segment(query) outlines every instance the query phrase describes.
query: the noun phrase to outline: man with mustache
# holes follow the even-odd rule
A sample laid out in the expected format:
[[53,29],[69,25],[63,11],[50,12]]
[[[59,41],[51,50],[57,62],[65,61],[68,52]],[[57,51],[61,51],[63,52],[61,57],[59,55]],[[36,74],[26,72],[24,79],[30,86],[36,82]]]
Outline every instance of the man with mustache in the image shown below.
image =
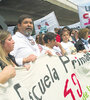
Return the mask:
[[15,33],[16,34],[12,36],[13,39],[15,43],[14,48],[15,49],[11,52],[11,56],[12,54],[15,58],[16,62],[20,65],[22,65],[26,63],[33,62],[35,61],[40,54],[40,51],[35,41],[31,35],[33,30],[33,23],[32,18],[28,15],[21,15],[19,18],[17,26],[18,27],[18,31]]

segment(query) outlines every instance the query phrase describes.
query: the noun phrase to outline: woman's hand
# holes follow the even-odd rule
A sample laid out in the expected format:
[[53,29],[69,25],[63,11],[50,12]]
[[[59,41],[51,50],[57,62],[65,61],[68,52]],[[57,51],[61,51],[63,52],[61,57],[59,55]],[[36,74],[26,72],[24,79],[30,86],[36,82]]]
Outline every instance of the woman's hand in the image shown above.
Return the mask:
[[4,84],[6,82],[10,79],[14,77],[15,77],[16,74],[15,67],[14,67],[10,65],[8,66],[6,66],[0,73],[0,83]]
[[30,64],[26,65],[23,66],[28,70],[30,69]]
[[14,67],[10,65],[8,66],[6,66],[3,70],[3,72],[8,76],[6,77],[11,78],[15,77],[16,73],[15,67]]

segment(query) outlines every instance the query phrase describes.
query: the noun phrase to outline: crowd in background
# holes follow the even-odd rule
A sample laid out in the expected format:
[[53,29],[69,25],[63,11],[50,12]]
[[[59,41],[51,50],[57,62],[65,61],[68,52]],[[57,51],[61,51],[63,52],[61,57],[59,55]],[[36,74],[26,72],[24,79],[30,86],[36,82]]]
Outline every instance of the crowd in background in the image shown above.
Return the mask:
[[[50,45],[51,43],[52,45],[52,40],[55,40],[55,43],[59,43],[64,50],[65,50],[64,53],[65,51],[64,55],[73,54],[75,54],[79,52],[80,54],[80,52],[84,52],[85,53],[90,51],[90,26],[85,27],[87,28],[77,29],[70,29],[70,28],[66,26],[61,29],[59,28],[55,28],[54,31],[56,32],[52,33],[56,35],[55,38],[54,38],[50,39],[49,38],[49,37],[51,38],[51,36],[52,35],[48,36],[48,41],[51,41],[50,42]],[[48,33],[49,35],[50,33],[51,32],[47,32],[46,34],[44,33],[40,34],[36,36],[36,41],[38,45],[44,45],[44,47],[48,45],[46,44],[49,44],[47,41],[46,43],[46,39],[45,38]],[[60,51],[61,49],[60,47],[59,50],[57,44],[54,44],[53,49],[53,51],[55,47],[56,48]],[[41,42],[43,39],[43,43]]]

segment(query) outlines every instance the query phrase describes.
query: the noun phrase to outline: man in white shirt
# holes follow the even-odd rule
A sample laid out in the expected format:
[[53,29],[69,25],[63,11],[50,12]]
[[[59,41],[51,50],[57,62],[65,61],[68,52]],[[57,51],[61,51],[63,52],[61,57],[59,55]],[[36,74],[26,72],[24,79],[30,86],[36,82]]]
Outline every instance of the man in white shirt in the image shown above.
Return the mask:
[[18,21],[18,25],[17,23],[18,30],[15,34],[15,35],[12,36],[12,37],[15,42],[14,49],[10,54],[14,56],[16,60],[16,61],[19,65],[23,65],[23,64],[35,61],[40,54],[40,51],[35,41],[31,35],[33,30],[33,23],[32,18],[28,15],[24,15],[20,16],[20,17]]

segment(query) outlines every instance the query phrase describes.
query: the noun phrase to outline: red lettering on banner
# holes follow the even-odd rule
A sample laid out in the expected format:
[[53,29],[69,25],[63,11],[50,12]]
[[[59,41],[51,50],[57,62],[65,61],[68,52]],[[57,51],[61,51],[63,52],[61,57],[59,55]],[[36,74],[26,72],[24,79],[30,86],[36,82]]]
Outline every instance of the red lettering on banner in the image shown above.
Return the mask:
[[[80,94],[79,91],[77,88],[77,92],[80,98],[82,95],[82,90],[79,82],[75,74],[73,73],[71,76],[72,82],[73,80],[74,85],[78,84],[80,90]],[[76,84],[73,78],[73,77],[75,77],[77,82]]]
[[83,14],[83,18],[86,19],[90,18],[89,17],[89,15],[90,14],[87,13]]
[[90,23],[90,18],[89,18],[87,23],[84,23],[84,25],[89,25]]
[[[82,90],[79,82],[75,74],[73,73],[71,76],[72,81],[75,86],[78,85],[79,86],[80,92],[79,91],[77,88],[77,92],[80,98],[81,96],[82,98]],[[70,93],[73,100],[77,100],[75,98],[75,96],[71,88],[67,90],[69,81],[67,78],[65,85],[64,92],[64,97],[65,97]],[[77,82],[75,83],[74,79],[73,78],[74,76]]]
[[64,91],[64,97],[65,97],[70,93],[71,93],[72,99],[75,100],[75,97],[72,90],[71,91],[71,87],[68,91],[67,89],[69,80],[67,78]]
[[83,18],[86,19],[88,19],[88,22],[83,24],[85,25],[89,25],[90,23],[89,13],[85,13],[84,15],[83,13]]

